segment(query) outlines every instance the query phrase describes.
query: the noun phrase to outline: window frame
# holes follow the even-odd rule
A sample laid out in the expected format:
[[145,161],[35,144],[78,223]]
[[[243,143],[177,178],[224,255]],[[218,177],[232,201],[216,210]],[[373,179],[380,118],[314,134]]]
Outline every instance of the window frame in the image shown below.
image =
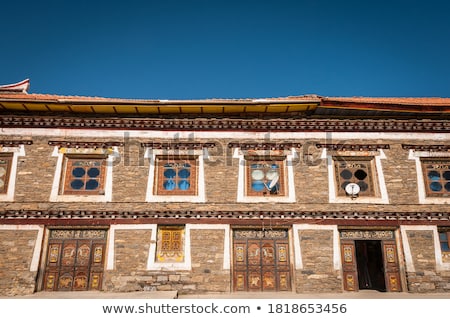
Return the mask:
[[[286,160],[286,156],[244,156],[245,162],[245,192],[246,196],[253,197],[284,197],[286,194],[285,166]],[[276,193],[267,192],[266,190],[259,192],[252,189],[252,165],[260,165],[269,166],[274,164],[279,166],[279,180],[277,184],[279,184],[279,191]],[[265,172],[266,169],[270,171],[271,168],[265,167],[262,169],[264,172],[263,182],[265,187],[269,181],[266,176],[267,172]]]
[[[450,253],[450,229],[446,229],[448,230],[438,230],[438,234],[441,251],[441,252]],[[446,237],[445,240],[442,240],[441,236],[443,233]],[[443,247],[443,243],[447,244],[447,247],[449,248],[444,249]]]
[[[377,195],[376,170],[374,163],[374,156],[333,156],[333,161],[335,173],[336,191],[336,195],[340,197],[344,197],[348,196],[345,190],[342,186],[346,181],[344,180],[348,180],[348,183],[354,183],[358,184],[358,178],[353,177],[350,179],[344,179],[342,176],[342,172],[346,169],[351,171],[353,176],[355,172],[363,168],[357,166],[363,164],[367,165],[368,191],[369,192],[365,192],[362,187],[360,192],[358,193],[358,197],[376,197]],[[349,163],[354,167],[342,167],[342,171],[340,166],[340,165]]]
[[[186,227],[178,225],[158,225],[157,230],[157,237],[155,259],[155,264],[162,263],[184,263],[186,258],[185,253],[185,247],[186,243],[185,241]],[[169,247],[167,250],[163,247],[168,243]],[[168,236],[168,239],[164,238]]]
[[[153,194],[157,196],[198,196],[198,168],[199,160],[198,156],[187,156],[179,155],[174,156],[166,155],[157,155],[155,158],[155,176],[154,181]],[[174,190],[166,190],[163,185],[166,180],[169,180],[164,175],[165,170],[164,163],[171,163],[175,161],[175,165],[184,164],[189,164],[191,169],[190,170],[190,174],[188,179],[190,184],[190,189],[186,190],[179,189],[178,185]],[[177,175],[175,179],[175,184],[176,186],[179,179],[178,174],[181,169],[179,171],[179,167],[176,167]],[[182,179],[179,181],[187,180],[187,179]]]
[[[2,178],[3,184],[0,189],[0,195],[3,195],[8,194],[8,189],[9,191],[10,184],[12,165],[14,157],[14,153],[10,152],[0,152],[0,167],[4,168],[4,174],[5,178]],[[5,161],[5,163],[1,163],[1,161]]]
[[[441,177],[444,170],[450,171],[450,158],[439,158],[421,157],[420,160],[422,168],[422,176],[425,189],[425,193],[427,197],[442,198],[446,198],[450,197],[450,190],[446,190],[444,185],[440,191],[433,191],[431,188],[431,184],[434,183],[433,181],[429,182],[428,178],[428,174],[431,170],[438,171]],[[429,165],[447,166],[445,167],[435,167],[428,169],[427,166]],[[450,186],[450,178],[447,182]]]
[[[107,155],[87,155],[69,154],[64,155],[64,167],[61,176],[60,191],[60,195],[104,195],[105,192],[106,168]],[[100,172],[98,180],[99,180],[99,185],[97,189],[93,190],[89,190],[83,189],[79,190],[75,190],[70,187],[70,181],[74,179],[68,177],[72,172],[71,170],[74,166],[75,161],[101,161],[100,166]]]

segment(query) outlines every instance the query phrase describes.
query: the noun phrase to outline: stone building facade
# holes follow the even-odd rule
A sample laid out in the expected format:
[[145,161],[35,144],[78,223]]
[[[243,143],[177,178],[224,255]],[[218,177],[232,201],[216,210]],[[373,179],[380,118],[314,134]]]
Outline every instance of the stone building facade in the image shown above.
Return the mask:
[[175,290],[182,294],[271,291],[292,291],[296,293],[358,291],[368,289],[383,291],[450,292],[450,98],[340,98],[309,96],[263,99],[161,101],[59,96],[27,93],[28,81],[16,84],[0,87],[0,295],[24,295],[39,291],[96,290],[114,291]]

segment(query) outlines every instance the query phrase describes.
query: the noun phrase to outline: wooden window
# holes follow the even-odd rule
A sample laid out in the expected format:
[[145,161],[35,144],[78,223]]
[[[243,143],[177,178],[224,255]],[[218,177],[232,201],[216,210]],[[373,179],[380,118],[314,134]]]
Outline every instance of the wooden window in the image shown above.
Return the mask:
[[246,196],[283,196],[286,194],[285,185],[285,175],[284,171],[285,167],[285,157],[272,157],[268,158],[262,157],[249,157],[251,156],[245,158],[246,162]]
[[176,226],[158,226],[158,232],[156,260],[158,262],[184,262],[184,227]]
[[155,195],[197,195],[198,184],[197,179],[198,158],[194,157],[174,156],[156,156],[156,168],[157,172],[155,175]]
[[8,190],[8,186],[10,177],[11,165],[13,154],[11,153],[0,153],[0,194],[6,194]]
[[444,231],[439,231],[439,237],[441,249],[442,252],[450,252],[450,230],[446,230]]
[[436,197],[450,197],[450,159],[421,159],[422,163],[423,177],[427,196]]
[[348,184],[353,183],[357,184],[360,189],[358,196],[375,196],[374,173],[373,157],[334,157],[335,174],[337,187],[337,196],[346,196],[347,194],[345,189]]
[[65,167],[62,178],[63,178],[61,194],[67,195],[104,195],[105,166],[106,164],[106,157],[78,156],[73,156],[67,155],[65,158]]

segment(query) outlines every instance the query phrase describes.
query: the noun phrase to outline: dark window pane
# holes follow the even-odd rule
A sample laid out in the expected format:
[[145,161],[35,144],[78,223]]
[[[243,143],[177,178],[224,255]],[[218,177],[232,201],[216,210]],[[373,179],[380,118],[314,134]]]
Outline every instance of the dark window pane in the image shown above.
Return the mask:
[[439,237],[440,241],[447,241],[447,233],[443,232],[442,232],[440,234],[439,232]]
[[443,174],[444,179],[446,180],[450,180],[450,171],[445,171]]
[[80,189],[84,186],[84,182],[82,180],[76,179],[74,180],[70,183],[70,184],[73,190],[74,189],[78,190]]
[[363,170],[360,169],[356,171],[354,175],[355,175],[356,178],[360,180],[364,180],[367,176],[367,173]]
[[98,176],[99,176],[100,172],[101,171],[97,168],[90,168],[87,173],[89,177],[94,178]]
[[81,167],[77,167],[72,170],[72,175],[75,177],[79,178],[83,176],[84,176],[85,172],[85,169]]
[[351,183],[348,181],[345,182],[341,184],[341,188],[345,190],[346,186]]
[[179,182],[178,185],[179,189],[182,190],[188,190],[190,187],[190,183],[188,181],[184,180],[183,180]]
[[441,183],[437,182],[432,182],[430,185],[430,189],[433,191],[438,192],[442,190],[442,186]]
[[368,184],[363,181],[360,181],[357,183],[360,188],[361,192],[367,191],[368,189]]
[[352,172],[349,170],[346,169],[344,170],[340,173],[340,176],[344,179],[350,179],[352,176]]
[[91,180],[87,181],[86,186],[86,190],[93,190],[97,188],[98,188],[99,184],[97,180],[93,179],[89,179]]
[[441,242],[441,250],[444,251],[450,251],[450,248],[447,242]]
[[445,190],[449,192],[450,192],[450,182],[447,182],[444,187],[445,187]]
[[166,169],[164,172],[164,177],[169,178],[175,178],[176,174],[176,171],[173,169]]
[[182,169],[178,172],[178,176],[181,178],[188,178],[190,175],[190,170],[188,169]]
[[439,172],[435,171],[430,171],[428,174],[428,178],[431,180],[436,181],[440,179],[440,175]]

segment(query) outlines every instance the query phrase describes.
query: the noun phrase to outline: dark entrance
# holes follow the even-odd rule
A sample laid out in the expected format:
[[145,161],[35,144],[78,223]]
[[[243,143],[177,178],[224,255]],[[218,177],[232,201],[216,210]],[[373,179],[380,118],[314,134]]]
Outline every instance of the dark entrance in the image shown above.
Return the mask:
[[382,250],[381,240],[355,240],[355,247],[357,263],[358,275],[359,289],[369,289],[381,291],[386,291],[385,277],[384,272]]

